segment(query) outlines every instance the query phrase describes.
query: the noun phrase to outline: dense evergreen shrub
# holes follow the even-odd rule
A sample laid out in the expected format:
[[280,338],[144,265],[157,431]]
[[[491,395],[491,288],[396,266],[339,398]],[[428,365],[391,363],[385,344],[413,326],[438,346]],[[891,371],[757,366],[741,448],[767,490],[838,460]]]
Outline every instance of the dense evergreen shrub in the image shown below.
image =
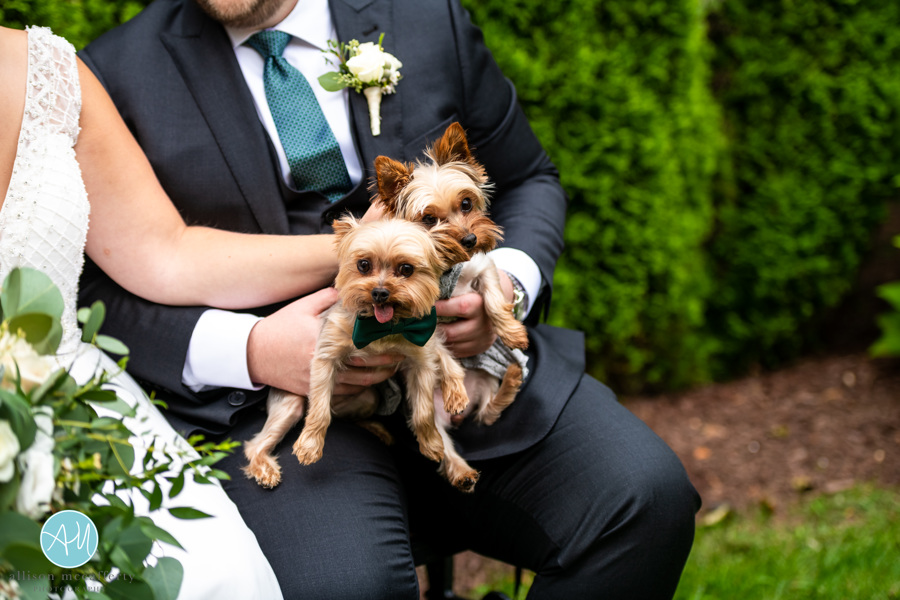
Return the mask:
[[708,77],[709,47],[699,0],[607,0],[600,2],[547,2],[543,0],[470,0],[465,2],[506,74],[513,80],[535,131],[559,169],[570,200],[565,252],[556,274],[551,320],[587,332],[591,370],[602,379],[614,379],[617,387],[676,385],[705,379],[711,343],[701,335],[706,301],[711,289],[703,246],[712,224],[711,183],[720,149],[720,114],[710,94]]
[[715,375],[734,373],[753,361],[771,366],[809,347],[816,339],[821,316],[849,290],[876,223],[882,218],[886,198],[897,196],[900,175],[900,4],[895,0],[823,0],[809,3],[786,0],[724,0],[711,18],[711,36],[716,46],[714,65],[716,93],[723,107],[729,144],[730,167],[723,170],[717,189],[717,232],[709,248],[717,284],[709,306],[710,334],[723,344],[715,365]]
[[151,0],[1,0],[0,5],[0,24],[18,29],[31,25],[50,27],[54,32],[72,42],[78,50],[108,29],[127,20],[138,13]]

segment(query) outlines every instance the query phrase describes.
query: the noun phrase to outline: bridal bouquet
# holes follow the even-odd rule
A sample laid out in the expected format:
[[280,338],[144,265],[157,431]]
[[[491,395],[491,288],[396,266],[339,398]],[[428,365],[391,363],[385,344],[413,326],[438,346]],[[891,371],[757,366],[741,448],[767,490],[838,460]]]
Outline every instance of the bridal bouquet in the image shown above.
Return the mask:
[[395,93],[397,84],[402,77],[398,71],[403,65],[397,58],[385,51],[382,45],[384,34],[382,33],[377,44],[373,42],[360,43],[354,39],[347,43],[329,40],[327,52],[337,57],[339,61],[337,72],[327,73],[318,78],[321,86],[328,91],[337,91],[349,87],[366,96],[370,119],[370,128],[373,136],[380,136],[380,108],[382,95]]
[[[156,540],[179,546],[177,540],[147,517],[135,515],[134,507],[114,492],[134,488],[147,498],[151,511],[159,510],[165,498],[174,498],[180,492],[186,475],[202,482],[228,476],[209,467],[235,444],[199,444],[199,440],[190,440],[200,456],[166,448],[145,452],[140,469],[133,469],[136,455],[129,439],[133,434],[120,417],[133,416],[133,409],[104,386],[111,376],[102,372],[85,383],[77,383],[54,355],[61,338],[62,296],[47,276],[32,269],[16,269],[4,280],[0,294],[0,600],[19,598],[47,598],[50,593],[94,600],[125,598],[175,599],[184,573],[176,558],[161,558],[151,567],[145,562]],[[128,351],[119,341],[97,334],[105,313],[101,302],[79,312],[84,339],[119,355]],[[41,530],[50,518],[81,513],[95,526],[93,539],[85,531]],[[59,564],[47,548],[47,535],[64,547],[65,554],[96,545],[78,566]],[[176,518],[201,518],[207,515],[191,507],[168,508]],[[113,410],[120,418],[100,417],[94,406]],[[124,369],[124,357],[118,365]]]

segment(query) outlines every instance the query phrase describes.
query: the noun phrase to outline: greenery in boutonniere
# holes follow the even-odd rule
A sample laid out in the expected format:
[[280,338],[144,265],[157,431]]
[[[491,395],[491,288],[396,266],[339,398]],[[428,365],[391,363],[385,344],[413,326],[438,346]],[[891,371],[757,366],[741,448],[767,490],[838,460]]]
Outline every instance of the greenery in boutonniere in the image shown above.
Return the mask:
[[360,43],[354,39],[347,43],[329,40],[326,52],[338,58],[338,71],[327,73],[318,78],[322,87],[328,91],[338,91],[347,87],[366,96],[369,110],[371,131],[374,136],[380,135],[380,107],[382,95],[395,93],[397,84],[402,77],[398,71],[403,65],[397,58],[385,51],[382,45],[384,34],[382,33],[377,43],[371,42]]
[[[62,335],[63,298],[47,275],[32,269],[14,269],[4,281],[0,293],[0,598],[46,599],[52,588],[58,593],[61,586],[68,586],[77,598],[94,600],[136,598],[151,600],[175,599],[180,587],[184,570],[175,558],[160,558],[153,567],[146,564],[153,543],[159,541],[178,546],[177,540],[146,516],[136,516],[134,507],[114,493],[120,490],[137,490],[148,499],[151,511],[161,510],[164,499],[175,498],[184,486],[185,476],[205,484],[228,475],[209,467],[237,445],[231,442],[201,444],[200,438],[189,440],[198,454],[171,447],[153,447],[141,458],[141,468],[132,471],[136,458],[130,439],[134,434],[121,419],[135,412],[106,385],[112,374],[100,372],[87,382],[77,382],[54,355]],[[64,569],[48,561],[40,545],[41,526],[50,516],[64,510],[76,510],[88,516],[98,528],[99,542],[93,557],[80,567]],[[84,340],[116,354],[128,353],[119,341],[97,334],[106,312],[100,302],[79,312]],[[188,506],[167,509],[177,518],[201,518],[209,516]],[[117,418],[99,416],[94,406],[115,411]],[[120,359],[119,368],[124,370],[125,358]],[[109,575],[118,568],[118,576]]]

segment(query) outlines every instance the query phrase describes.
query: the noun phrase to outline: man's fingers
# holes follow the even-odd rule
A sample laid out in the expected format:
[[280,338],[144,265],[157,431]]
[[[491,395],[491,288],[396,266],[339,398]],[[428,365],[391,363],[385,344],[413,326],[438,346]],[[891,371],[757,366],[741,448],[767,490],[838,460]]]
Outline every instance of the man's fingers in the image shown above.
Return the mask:
[[441,300],[436,303],[436,310],[437,316],[471,318],[481,307],[483,300],[479,294],[473,292],[450,298],[446,300]]

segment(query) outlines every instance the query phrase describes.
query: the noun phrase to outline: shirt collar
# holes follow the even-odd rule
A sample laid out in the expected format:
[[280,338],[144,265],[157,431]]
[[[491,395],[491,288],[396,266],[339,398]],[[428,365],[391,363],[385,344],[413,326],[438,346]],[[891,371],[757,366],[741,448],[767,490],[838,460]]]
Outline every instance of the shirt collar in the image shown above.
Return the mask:
[[[328,0],[298,0],[294,8],[285,19],[271,29],[285,32],[320,50],[327,50],[327,41],[335,37],[334,28],[331,17]],[[260,30],[255,28],[235,28],[226,26],[225,29],[235,49]]]

